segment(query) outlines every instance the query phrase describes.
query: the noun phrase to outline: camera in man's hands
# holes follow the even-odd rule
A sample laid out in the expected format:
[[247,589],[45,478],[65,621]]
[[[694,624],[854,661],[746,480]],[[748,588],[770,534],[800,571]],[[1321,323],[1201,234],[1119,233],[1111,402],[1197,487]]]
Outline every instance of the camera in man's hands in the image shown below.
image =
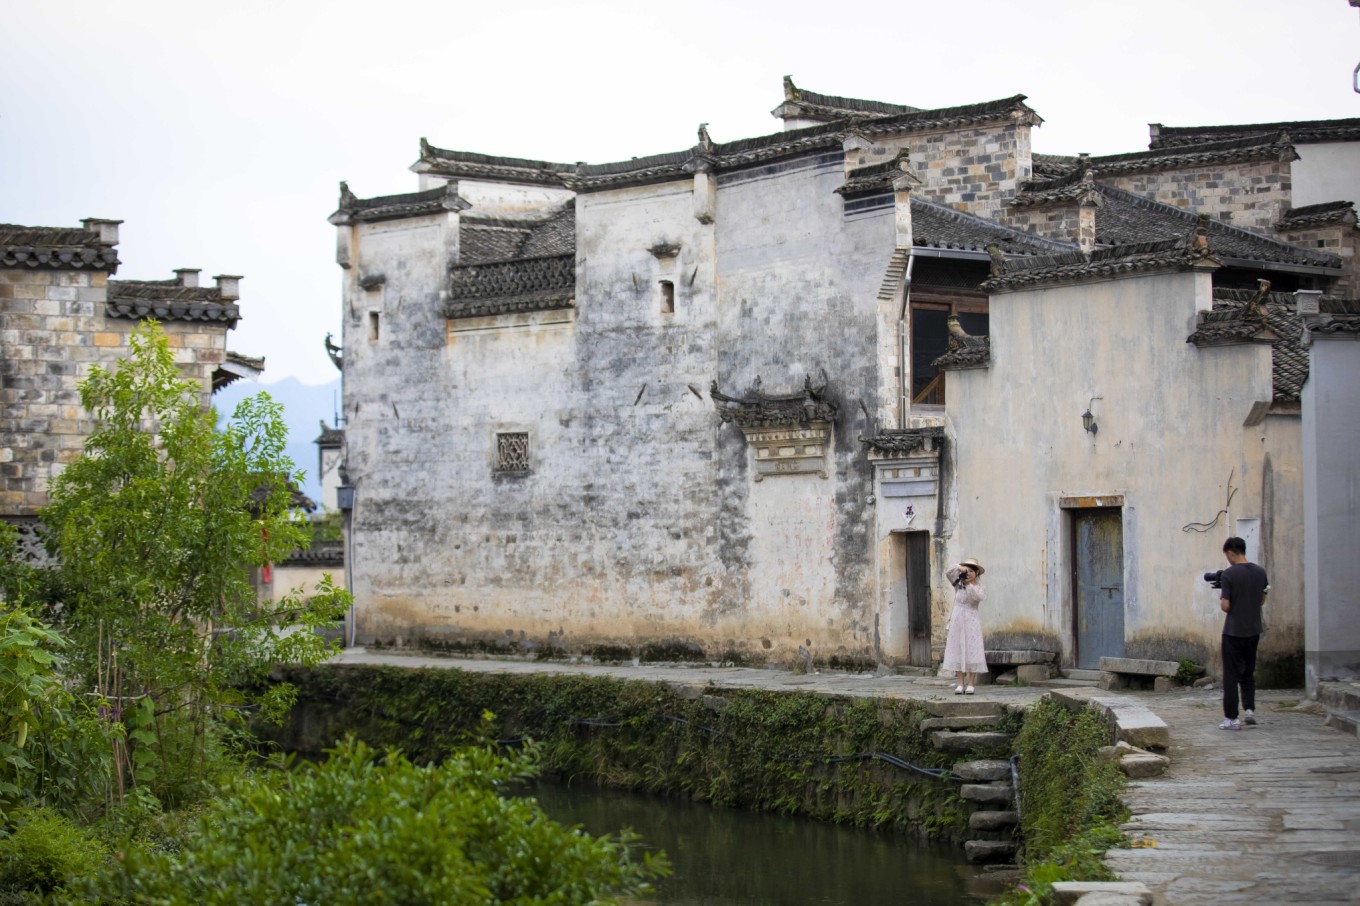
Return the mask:
[[1223,570],[1218,570],[1204,573],[1203,580],[1209,583],[1213,589],[1221,589],[1221,581]]

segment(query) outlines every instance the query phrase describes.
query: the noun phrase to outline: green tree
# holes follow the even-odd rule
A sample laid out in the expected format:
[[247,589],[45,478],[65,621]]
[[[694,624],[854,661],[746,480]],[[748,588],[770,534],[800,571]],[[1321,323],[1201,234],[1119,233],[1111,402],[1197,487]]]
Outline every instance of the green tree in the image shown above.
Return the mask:
[[[239,693],[277,661],[317,663],[334,650],[310,630],[339,618],[350,598],[326,579],[308,599],[295,594],[260,604],[249,571],[308,543],[303,527],[289,517],[292,463],[284,453],[286,435],[281,406],[262,393],[242,402],[224,428],[217,431],[199,385],[180,376],[161,326],[149,320],[132,334],[130,355],[114,368],[95,367],[79,389],[95,425],[82,456],[52,482],[43,516],[59,590],[60,611],[71,646],[68,674],[80,687],[101,697],[127,732],[114,737],[114,781],[119,797],[127,783],[148,783],[171,802],[197,794],[193,785],[204,781],[214,721],[246,703]],[[260,705],[276,713],[290,703],[288,688],[275,686]]]
[[150,906],[234,906],[241,903],[322,904],[329,906],[374,906],[378,904],[436,904],[458,906],[606,904],[651,890],[649,880],[667,872],[665,859],[630,846],[631,839],[596,838],[548,819],[533,799],[512,796],[510,785],[535,774],[532,751],[503,756],[483,746],[463,747],[439,764],[417,767],[395,750],[379,753],[351,739],[331,750],[325,764],[300,764],[287,771],[254,772],[212,804],[180,851],[128,850],[107,893]]

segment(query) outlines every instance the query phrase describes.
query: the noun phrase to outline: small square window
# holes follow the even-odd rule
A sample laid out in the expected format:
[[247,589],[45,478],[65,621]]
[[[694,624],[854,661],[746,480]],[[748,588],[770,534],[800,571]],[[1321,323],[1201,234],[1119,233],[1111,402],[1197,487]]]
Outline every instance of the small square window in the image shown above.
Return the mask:
[[528,471],[530,467],[528,454],[529,436],[527,432],[517,432],[515,433],[497,433],[496,438],[497,447],[496,454],[496,472],[517,472]]
[[673,314],[675,311],[675,293],[673,281],[660,281],[660,309],[663,314]]
[[379,319],[380,317],[378,312],[369,312],[369,339],[375,342],[379,337]]

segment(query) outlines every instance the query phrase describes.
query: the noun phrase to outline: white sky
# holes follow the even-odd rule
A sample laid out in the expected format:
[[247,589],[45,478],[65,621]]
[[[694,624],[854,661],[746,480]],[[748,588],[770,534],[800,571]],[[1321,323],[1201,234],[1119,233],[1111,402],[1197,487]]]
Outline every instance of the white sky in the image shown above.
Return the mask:
[[0,11],[0,222],[75,227],[83,216],[122,219],[119,278],[168,279],[176,266],[242,275],[242,320],[229,343],[239,353],[267,356],[266,383],[290,376],[318,384],[337,376],[321,346],[326,331],[339,335],[340,283],[329,216],[343,178],[360,197],[415,191],[419,137],[440,147],[546,160],[603,162],[690,147],[701,121],[720,142],[778,131],[770,112],[782,99],[781,76],[817,92],[936,108],[1023,94],[1047,123],[1034,134],[1036,151],[1110,153],[1146,148],[1148,123],[1196,125],[1360,116],[1351,72],[1360,60],[1360,11],[1341,0],[962,0],[954,2],[712,2],[542,2],[198,0],[5,0]]

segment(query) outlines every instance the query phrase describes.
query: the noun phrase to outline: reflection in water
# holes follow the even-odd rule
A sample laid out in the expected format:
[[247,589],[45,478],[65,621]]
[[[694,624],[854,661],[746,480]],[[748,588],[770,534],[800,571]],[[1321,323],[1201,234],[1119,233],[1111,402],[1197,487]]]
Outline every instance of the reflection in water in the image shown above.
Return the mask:
[[705,804],[582,786],[568,787],[545,781],[532,790],[547,813],[560,823],[582,825],[589,834],[616,834],[626,826],[641,834],[646,845],[665,850],[674,874],[658,883],[658,894],[646,902],[675,906],[790,906],[806,904],[842,904],[909,903],[913,906],[954,906],[975,901],[964,890],[973,873],[960,853],[905,837],[878,834],[807,820],[718,808]]

